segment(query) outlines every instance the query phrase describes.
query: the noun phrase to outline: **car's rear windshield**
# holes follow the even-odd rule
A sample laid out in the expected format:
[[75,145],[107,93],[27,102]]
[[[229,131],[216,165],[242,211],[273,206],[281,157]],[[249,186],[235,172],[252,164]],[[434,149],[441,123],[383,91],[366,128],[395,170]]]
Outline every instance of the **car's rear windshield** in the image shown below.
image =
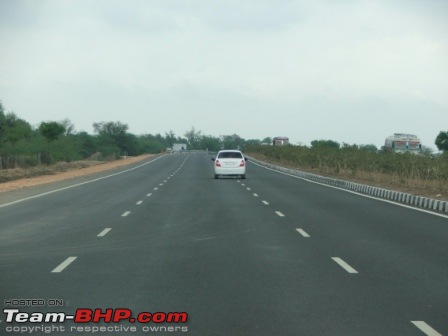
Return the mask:
[[220,152],[218,158],[242,158],[242,154],[239,152]]

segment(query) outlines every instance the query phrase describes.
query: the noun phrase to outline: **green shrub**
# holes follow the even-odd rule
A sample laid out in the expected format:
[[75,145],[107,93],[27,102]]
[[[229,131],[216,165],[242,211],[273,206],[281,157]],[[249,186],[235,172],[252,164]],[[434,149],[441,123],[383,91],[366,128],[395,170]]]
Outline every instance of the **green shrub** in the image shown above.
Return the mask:
[[245,148],[245,152],[249,154],[258,154],[281,163],[291,164],[306,169],[319,169],[327,172],[338,173],[342,171],[353,174],[358,172],[369,173],[382,173],[399,176],[401,178],[414,178],[432,180],[439,179],[448,180],[448,155],[433,156],[429,155],[417,155],[409,153],[402,154],[390,152],[379,152],[354,145],[345,145],[339,148],[328,146],[315,146],[311,148],[303,146],[250,146]]

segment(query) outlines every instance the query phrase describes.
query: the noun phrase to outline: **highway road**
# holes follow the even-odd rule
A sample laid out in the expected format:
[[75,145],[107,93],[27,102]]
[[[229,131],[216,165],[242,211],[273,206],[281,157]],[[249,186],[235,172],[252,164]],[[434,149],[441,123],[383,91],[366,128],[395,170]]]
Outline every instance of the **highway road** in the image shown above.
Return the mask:
[[[94,335],[403,335],[448,335],[448,219],[284,175],[248,162],[247,179],[229,178],[213,179],[211,156],[199,153],[162,156],[119,170],[0,196],[0,284],[3,309],[17,309],[21,312],[65,312],[71,316],[79,309],[131,309],[134,316],[141,312],[187,312],[188,323],[161,324],[179,328],[160,332],[151,331],[148,326],[161,326],[156,323],[73,323],[19,323],[11,312],[12,323],[7,323],[8,314],[1,315],[0,335],[24,335],[16,331],[25,328],[33,335],[89,335],[86,326],[110,328]],[[55,328],[51,332],[43,330],[46,325]],[[13,300],[37,299],[34,303]]]

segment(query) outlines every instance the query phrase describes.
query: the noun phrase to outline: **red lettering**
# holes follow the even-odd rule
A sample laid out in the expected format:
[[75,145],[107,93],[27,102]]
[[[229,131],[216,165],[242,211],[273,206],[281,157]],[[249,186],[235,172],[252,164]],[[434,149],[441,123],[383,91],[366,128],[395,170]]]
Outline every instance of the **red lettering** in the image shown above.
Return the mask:
[[130,321],[132,323],[136,322],[136,320],[140,323],[186,323],[188,319],[188,314],[185,312],[172,312],[168,313],[160,312],[153,313],[145,312],[138,314],[137,318],[132,318],[132,310],[125,308],[114,309],[110,308],[104,310],[97,308],[93,310],[85,308],[81,308],[76,310],[74,318],[74,323],[90,323],[88,322],[98,323],[102,322],[107,323],[118,323],[124,320]]
[[161,323],[165,322],[166,318],[166,314],[161,312],[156,312],[155,314],[154,312],[152,319],[154,323]]
[[93,311],[90,309],[77,309],[76,312],[74,319],[74,322],[79,323],[87,323],[91,321]]
[[185,312],[181,312],[183,313],[168,313],[168,315],[166,321],[166,322],[171,323],[178,323],[183,322],[181,323],[186,323],[188,318],[188,314]]
[[108,308],[104,313],[103,313],[101,309],[95,309],[93,320],[92,322],[97,323],[99,323],[101,319],[103,319],[105,323],[110,323],[112,320],[113,313],[113,309]]
[[116,309],[115,312],[113,319],[113,322],[116,323],[121,321],[122,320],[128,320],[132,315],[132,314],[131,310],[127,309]]
[[148,312],[143,312],[138,315],[137,319],[139,323],[146,323],[151,322],[151,318],[152,314]]

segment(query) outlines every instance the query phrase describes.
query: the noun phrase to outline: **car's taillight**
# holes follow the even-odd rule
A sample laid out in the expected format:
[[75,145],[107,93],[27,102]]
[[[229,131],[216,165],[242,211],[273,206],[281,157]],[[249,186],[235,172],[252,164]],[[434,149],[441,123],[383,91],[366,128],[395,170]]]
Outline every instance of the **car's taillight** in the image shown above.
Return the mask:
[[216,159],[215,164],[217,167],[221,167],[221,165],[218,159],[217,161]]
[[239,166],[242,167],[246,166],[245,165],[245,162],[246,161],[242,160]]

